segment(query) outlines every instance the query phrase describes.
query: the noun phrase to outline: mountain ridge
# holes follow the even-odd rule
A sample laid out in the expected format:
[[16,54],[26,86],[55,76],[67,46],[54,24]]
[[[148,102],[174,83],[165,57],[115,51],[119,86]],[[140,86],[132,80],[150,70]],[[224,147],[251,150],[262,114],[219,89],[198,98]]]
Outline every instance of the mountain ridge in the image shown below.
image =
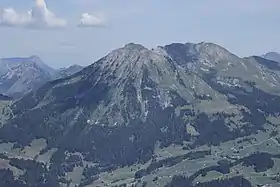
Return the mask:
[[276,52],[269,52],[263,55],[260,56],[268,60],[275,61],[279,63],[280,63],[280,54]]
[[45,83],[52,80],[69,76],[81,70],[83,68],[77,65],[68,67],[64,69],[57,70],[52,68],[44,63],[38,56],[33,55],[29,57],[24,57],[6,58],[0,59],[0,65],[1,69],[0,78],[0,84],[1,82],[0,89],[1,93],[17,98],[37,89]]
[[[139,177],[151,186],[158,180],[164,185],[171,181],[170,175],[186,175],[186,169],[181,168],[179,172],[175,172],[171,168],[183,166],[195,168],[193,172],[189,169],[191,182],[195,180],[202,180],[197,173],[215,170],[221,173],[231,173],[238,163],[242,163],[249,159],[247,154],[241,154],[245,148],[249,155],[254,153],[246,147],[247,139],[257,137],[254,146],[261,145],[274,137],[278,139],[277,130],[280,96],[280,71],[276,68],[269,68],[265,65],[267,61],[252,57],[243,59],[235,55],[218,45],[209,43],[188,44],[173,44],[150,50],[139,44],[130,43],[114,51],[73,75],[48,82],[37,90],[12,103],[9,107],[12,112],[12,118],[0,128],[0,139],[7,144],[22,148],[31,147],[34,141],[44,141],[44,146],[31,159],[37,158],[43,166],[49,168],[40,175],[46,180],[36,182],[45,185],[52,181],[56,186],[68,184],[85,186],[89,184],[96,186],[105,181],[107,185],[113,185],[114,181],[107,178],[119,169],[130,168],[130,173],[135,173],[135,177],[127,177],[125,181],[129,184],[134,184]],[[237,158],[236,165],[225,164],[232,169],[227,172],[216,167],[217,162],[226,163],[223,159],[232,160],[233,155]],[[78,174],[81,180],[73,181],[67,177],[69,173],[82,171]],[[53,153],[49,161],[40,160],[45,153]],[[270,158],[278,155],[256,154],[252,156]],[[163,177],[157,180],[153,178],[153,172]],[[261,151],[269,150],[270,144],[265,144]],[[203,169],[205,163],[210,165],[208,169]],[[34,168],[28,172],[37,172]],[[51,177],[45,179],[46,174]],[[244,163],[243,168],[247,169]]]
[[25,57],[18,57],[4,58],[0,59],[0,62],[2,65],[12,67],[17,66],[24,63],[34,63],[38,65],[41,68],[45,70],[51,74],[54,72],[54,69],[49,66],[43,62],[39,57],[35,55],[31,55],[33,56]]

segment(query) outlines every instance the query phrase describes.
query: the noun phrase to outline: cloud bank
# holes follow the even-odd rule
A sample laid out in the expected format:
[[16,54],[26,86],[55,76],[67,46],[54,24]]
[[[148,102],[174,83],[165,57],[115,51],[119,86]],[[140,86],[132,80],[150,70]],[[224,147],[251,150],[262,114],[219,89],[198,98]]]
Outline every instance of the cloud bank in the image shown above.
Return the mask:
[[0,25],[3,26],[15,27],[36,28],[61,28],[66,27],[67,23],[65,19],[59,18],[52,12],[48,9],[46,4],[44,0],[36,0],[34,6],[28,12],[24,13],[20,13],[16,12],[13,8],[8,8],[4,9],[2,15],[0,19]]
[[77,26],[81,28],[90,27],[95,27],[106,26],[106,22],[104,18],[98,17],[94,15],[87,13],[83,13],[81,16],[80,20],[80,24]]

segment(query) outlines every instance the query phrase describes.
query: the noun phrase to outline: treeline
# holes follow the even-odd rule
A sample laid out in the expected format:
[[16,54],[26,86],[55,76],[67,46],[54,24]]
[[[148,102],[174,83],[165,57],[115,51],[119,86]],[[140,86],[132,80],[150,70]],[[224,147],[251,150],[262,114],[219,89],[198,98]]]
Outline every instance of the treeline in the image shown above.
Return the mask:
[[241,176],[231,177],[233,178],[219,179],[210,181],[202,183],[192,184],[192,182],[187,178],[183,176],[174,176],[171,182],[164,187],[253,187],[251,183],[246,179]]
[[[180,186],[189,187],[211,187],[217,185],[223,187],[223,186],[228,187],[228,186],[233,187],[243,184],[245,186],[239,186],[242,187],[251,186],[245,179],[240,178],[235,178],[223,180],[217,180],[205,183],[201,183],[193,186],[193,182],[200,176],[205,177],[209,171],[214,171],[218,172],[222,174],[226,174],[230,173],[230,169],[234,166],[241,164],[246,167],[250,166],[254,167],[255,172],[264,172],[270,169],[274,166],[274,162],[271,158],[280,158],[280,155],[267,153],[256,152],[246,157],[240,159],[236,159],[236,160],[232,162],[226,159],[220,160],[216,163],[218,164],[210,166],[200,169],[187,178],[183,176],[174,176],[171,183],[165,187],[182,187]],[[165,159],[161,161],[152,163],[145,169],[140,170],[135,173],[135,179],[138,179],[146,175],[150,174],[158,168],[165,166],[172,166],[167,164],[171,164],[175,162],[170,157],[169,159]],[[174,160],[178,159],[178,157],[173,157]],[[186,155],[181,156],[186,158]],[[207,155],[207,152],[203,153]]]
[[211,155],[211,150],[205,150],[207,151],[202,151],[190,152],[186,154],[174,157],[167,158],[159,161],[155,161],[153,162],[145,169],[140,170],[135,173],[135,179],[142,178],[142,177],[150,174],[154,171],[162,167],[170,167],[179,163],[186,159],[193,160],[193,159],[197,159],[205,157],[207,155]]

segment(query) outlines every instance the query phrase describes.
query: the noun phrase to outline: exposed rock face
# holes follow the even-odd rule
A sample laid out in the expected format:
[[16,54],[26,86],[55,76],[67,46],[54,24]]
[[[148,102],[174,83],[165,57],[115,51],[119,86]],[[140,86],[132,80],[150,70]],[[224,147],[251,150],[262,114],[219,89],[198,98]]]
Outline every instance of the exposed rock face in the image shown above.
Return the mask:
[[[46,140],[47,144],[44,151],[56,149],[47,172],[51,176],[49,180],[56,181],[64,179],[67,171],[79,166],[84,169],[83,177],[89,172],[89,179],[102,172],[137,163],[145,163],[152,159],[155,153],[155,147],[159,144],[161,148],[176,144],[183,145],[188,149],[204,146],[218,146],[224,142],[238,138],[251,135],[264,128],[269,123],[267,118],[271,116],[278,117],[280,109],[280,71],[276,68],[269,68],[261,62],[266,59],[258,59],[254,57],[243,59],[236,56],[220,46],[210,43],[188,44],[173,44],[150,50],[138,44],[131,43],[110,53],[96,62],[71,76],[49,82],[35,92],[27,95],[10,106],[14,116],[0,129],[0,138],[5,142],[16,142],[21,147],[27,146],[35,139],[41,138]],[[69,155],[75,155],[75,166],[69,166]],[[94,163],[91,171],[86,163]]]

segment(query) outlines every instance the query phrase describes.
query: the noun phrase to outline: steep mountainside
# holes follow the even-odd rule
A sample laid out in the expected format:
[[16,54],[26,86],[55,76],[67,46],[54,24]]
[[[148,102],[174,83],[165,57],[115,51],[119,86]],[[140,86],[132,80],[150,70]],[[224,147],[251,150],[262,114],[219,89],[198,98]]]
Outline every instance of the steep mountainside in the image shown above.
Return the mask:
[[280,54],[275,52],[268,52],[270,53],[265,53],[267,54],[260,56],[268,60],[275,61],[280,63]]
[[[241,186],[245,182],[249,186],[263,183],[255,179],[247,180],[250,167],[255,165],[253,173],[274,172],[269,170],[280,156],[275,146],[280,146],[277,141],[280,105],[280,71],[276,68],[270,68],[262,62],[266,59],[250,58],[242,59],[214,43],[182,44],[176,43],[150,50],[138,44],[129,43],[122,48],[115,50],[91,65],[71,76],[49,82],[35,92],[31,93],[9,106],[11,117],[0,130],[0,138],[2,142],[2,162],[6,163],[6,175],[11,177],[10,183],[24,186],[28,184],[38,186],[101,186],[122,184],[172,186],[214,186],[218,184]],[[232,179],[211,181],[217,176],[222,178],[227,173]],[[275,181],[271,176],[265,179]],[[261,149],[262,153],[253,153]],[[267,161],[260,165],[262,159]],[[35,173],[37,178],[31,178]],[[256,146],[265,146],[260,149]],[[182,175],[182,178],[173,175]]]

